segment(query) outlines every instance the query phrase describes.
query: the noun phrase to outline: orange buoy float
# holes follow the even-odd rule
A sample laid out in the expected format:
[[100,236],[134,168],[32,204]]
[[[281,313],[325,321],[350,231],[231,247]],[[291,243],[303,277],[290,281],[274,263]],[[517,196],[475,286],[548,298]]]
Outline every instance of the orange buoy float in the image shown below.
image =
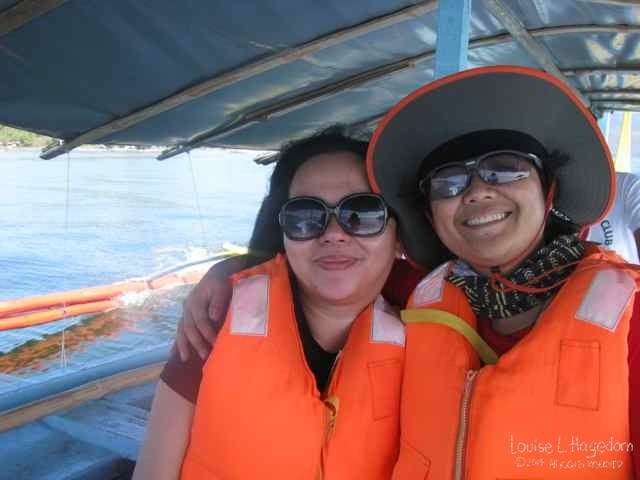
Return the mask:
[[131,281],[118,282],[113,284],[79,289],[63,292],[59,292],[13,300],[0,302],[0,319],[22,312],[28,312],[58,306],[70,305],[93,302],[112,298],[127,292],[139,292],[147,289],[147,282],[143,280],[135,280]]
[[80,315],[104,312],[118,307],[123,304],[116,300],[105,300],[103,301],[91,302],[73,305],[62,308],[53,308],[4,318],[0,320],[0,331],[29,327],[47,323],[64,318],[68,318]]
[[80,315],[103,312],[123,306],[124,302],[119,298],[124,294],[137,293],[182,285],[197,283],[208,270],[214,262],[235,255],[246,253],[244,248],[225,243],[223,247],[223,251],[205,260],[184,265],[141,279],[132,279],[107,285],[84,288],[0,302],[0,331],[28,327]]

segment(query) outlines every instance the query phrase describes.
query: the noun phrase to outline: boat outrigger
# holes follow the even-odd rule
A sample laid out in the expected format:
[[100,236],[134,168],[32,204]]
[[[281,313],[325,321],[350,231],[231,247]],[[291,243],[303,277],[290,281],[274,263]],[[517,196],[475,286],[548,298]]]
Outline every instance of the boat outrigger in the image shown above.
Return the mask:
[[246,253],[246,248],[225,243],[221,252],[204,260],[181,265],[141,278],[131,279],[107,285],[97,286],[6,301],[0,301],[0,331],[22,328],[51,322],[57,320],[82,315],[108,311],[123,306],[127,294],[147,292],[172,287],[197,283],[215,262],[236,254]]
[[[347,125],[352,134],[366,138],[387,110],[410,91],[434,79],[470,66],[513,64],[541,68],[563,81],[605,125],[610,111],[640,111],[640,50],[640,0],[424,0],[281,1],[276,4],[251,0],[240,2],[183,2],[119,0],[108,2],[72,0],[0,0],[0,123],[60,139],[42,150],[42,159],[52,159],[85,144],[166,146],[157,159],[164,160],[201,146],[275,151],[283,141],[300,137],[337,122]],[[167,348],[117,359],[102,366],[53,379],[45,385],[29,385],[0,396],[0,439],[3,445],[1,478],[125,478],[131,468],[120,460],[135,461],[155,381],[167,354]],[[65,297],[62,307],[56,302],[0,304],[0,324],[30,315],[50,315],[41,308],[58,308],[63,316],[86,303],[112,302],[112,291],[103,290],[86,295]],[[466,108],[451,97],[449,109]],[[261,164],[273,161],[269,154],[258,159]],[[134,290],[149,284],[130,284]]]

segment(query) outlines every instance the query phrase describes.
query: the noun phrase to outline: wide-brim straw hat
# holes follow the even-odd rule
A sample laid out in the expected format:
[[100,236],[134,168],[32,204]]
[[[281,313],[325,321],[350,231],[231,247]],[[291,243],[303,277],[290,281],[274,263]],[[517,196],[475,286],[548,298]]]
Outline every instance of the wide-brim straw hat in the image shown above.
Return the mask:
[[556,191],[553,206],[576,224],[586,226],[602,219],[610,207],[615,195],[615,175],[610,151],[594,116],[562,81],[553,76],[535,69],[516,66],[493,66],[466,70],[434,81],[409,94],[386,114],[372,136],[367,156],[367,171],[373,190],[383,195],[397,217],[401,236],[410,259],[427,268],[432,268],[453,256],[442,244],[425,216],[425,201],[416,202],[421,164],[430,152],[449,141],[465,134],[482,130],[509,130],[521,132],[534,138],[550,153],[556,151],[568,155],[569,161],[556,172]]

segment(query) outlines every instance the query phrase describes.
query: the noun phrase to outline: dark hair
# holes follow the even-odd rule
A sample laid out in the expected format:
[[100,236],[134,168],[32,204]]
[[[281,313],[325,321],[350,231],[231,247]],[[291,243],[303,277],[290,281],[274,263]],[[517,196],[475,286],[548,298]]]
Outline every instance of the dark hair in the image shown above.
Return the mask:
[[[550,242],[559,236],[576,234],[580,231],[581,226],[572,222],[567,215],[553,207],[547,218],[544,233],[544,239],[545,243]],[[557,180],[559,172],[570,160],[570,156],[564,152],[558,151],[554,151],[542,159],[544,170],[542,173],[542,181],[546,194],[549,187]],[[555,196],[559,194],[560,185],[556,182],[556,187]]]
[[336,125],[323,130],[311,136],[284,144],[277,156],[277,163],[270,178],[269,190],[261,205],[255,221],[251,238],[249,242],[249,250],[254,255],[267,258],[284,251],[281,229],[278,223],[278,214],[282,206],[288,199],[290,187],[296,172],[305,162],[316,155],[343,152],[350,152],[360,157],[364,161],[368,144],[350,137],[345,133],[344,127]]

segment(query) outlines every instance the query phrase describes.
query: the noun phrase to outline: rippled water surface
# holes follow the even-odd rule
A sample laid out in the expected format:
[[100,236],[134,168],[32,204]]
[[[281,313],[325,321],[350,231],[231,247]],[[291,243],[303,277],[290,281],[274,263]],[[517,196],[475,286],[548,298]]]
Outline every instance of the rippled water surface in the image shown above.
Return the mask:
[[[255,153],[218,150],[201,150],[162,162],[155,161],[154,152],[77,150],[68,157],[45,161],[39,159],[37,150],[0,150],[0,301],[56,291],[106,284],[131,277],[144,276],[180,263],[206,257],[219,250],[224,241],[245,245],[272,169],[254,164]],[[0,371],[9,384],[17,376],[32,376],[37,372],[49,372],[63,367],[60,358],[63,333],[67,368],[97,361],[110,355],[119,355],[134,348],[142,349],[168,342],[173,336],[180,302],[189,288],[181,288],[141,298],[125,309],[78,320],[68,320],[44,326],[0,333]]]

